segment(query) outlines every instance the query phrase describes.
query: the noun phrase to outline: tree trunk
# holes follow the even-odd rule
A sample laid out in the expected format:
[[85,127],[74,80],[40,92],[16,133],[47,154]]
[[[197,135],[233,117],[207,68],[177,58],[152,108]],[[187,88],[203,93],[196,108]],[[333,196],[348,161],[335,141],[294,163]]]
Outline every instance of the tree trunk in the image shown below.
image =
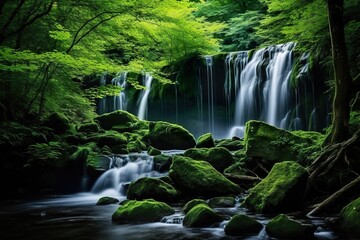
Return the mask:
[[328,10],[328,17],[331,40],[334,70],[335,84],[335,93],[333,102],[332,119],[331,143],[335,143],[345,141],[349,135],[350,97],[351,82],[352,84],[349,67],[347,52],[345,42],[343,18],[343,10],[344,0],[327,0]]

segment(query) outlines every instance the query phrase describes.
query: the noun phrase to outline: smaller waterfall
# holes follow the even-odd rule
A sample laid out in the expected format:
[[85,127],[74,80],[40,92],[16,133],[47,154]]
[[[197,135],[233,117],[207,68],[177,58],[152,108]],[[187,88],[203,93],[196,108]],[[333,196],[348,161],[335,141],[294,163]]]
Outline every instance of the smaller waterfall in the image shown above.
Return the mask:
[[207,101],[208,109],[208,122],[209,126],[208,131],[210,132],[214,132],[215,123],[214,106],[214,88],[213,69],[213,60],[212,56],[205,56],[206,66],[207,89],[207,95],[208,103]]
[[113,104],[113,109],[116,110],[126,110],[126,98],[125,91],[124,91],[126,86],[127,72],[120,72],[116,77],[112,79],[112,84],[117,86],[121,87],[121,89],[118,95],[114,96],[113,98],[114,103]]
[[142,120],[146,119],[147,115],[147,111],[148,99],[149,94],[151,90],[151,85],[153,77],[148,73],[146,73],[143,77],[143,84],[145,85],[145,89],[142,92],[139,98],[140,104],[137,116],[138,116],[139,119]]

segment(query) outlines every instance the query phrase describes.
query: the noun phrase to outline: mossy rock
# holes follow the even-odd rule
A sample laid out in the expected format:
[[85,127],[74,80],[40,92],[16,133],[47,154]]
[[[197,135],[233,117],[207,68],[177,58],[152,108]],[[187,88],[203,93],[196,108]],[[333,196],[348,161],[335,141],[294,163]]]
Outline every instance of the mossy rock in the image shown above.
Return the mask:
[[139,119],[134,115],[128,112],[122,110],[118,110],[113,112],[104,114],[99,116],[95,118],[99,123],[102,128],[106,130],[109,130],[115,126],[122,126],[129,127],[139,121]]
[[165,203],[156,201],[151,199],[146,200],[142,201],[131,200],[127,202],[120,206],[117,210],[112,216],[112,221],[121,224],[127,224],[142,223],[155,222],[159,221],[164,217],[175,213],[174,209]]
[[111,147],[111,152],[115,154],[128,154],[129,152],[126,146],[127,145],[121,144],[117,145]]
[[206,133],[202,135],[197,139],[196,148],[208,148],[215,147],[214,139],[213,138],[211,133]]
[[163,150],[179,149],[182,150],[188,149],[194,147],[196,144],[195,140],[192,134],[184,128],[178,125],[160,121],[158,122],[151,122],[149,125],[149,129],[148,140],[150,145],[158,149]]
[[146,151],[147,147],[145,143],[139,140],[134,140],[136,141],[130,141],[126,146],[127,149],[129,153],[133,152],[139,152]]
[[214,168],[220,172],[224,172],[223,171],[234,163],[234,160],[232,155],[227,149],[220,147],[215,147],[211,148],[195,148],[189,149],[185,151],[184,156],[189,157],[195,160],[201,160],[209,162]]
[[105,146],[105,145],[111,148],[112,146],[119,145],[127,144],[127,138],[122,134],[115,131],[106,131],[106,132],[94,135],[94,136],[88,138],[87,141],[90,142],[95,142],[97,146],[101,148]]
[[150,156],[152,156],[161,155],[161,151],[155,148],[150,146],[147,151]]
[[337,232],[341,234],[342,234],[356,238],[360,238],[360,197],[355,200],[347,205],[342,209],[339,217],[334,227],[336,231]]
[[313,225],[309,224],[303,224],[297,221],[291,219],[287,216],[283,214],[280,214],[274,218],[269,221],[265,228],[268,235],[272,237],[280,238],[293,239],[313,239],[313,235],[316,229]]
[[210,207],[215,208],[223,208],[234,207],[236,203],[236,202],[234,197],[216,197],[209,199],[208,204]]
[[215,223],[218,222],[222,221],[222,220],[221,216],[216,213],[206,204],[199,204],[195,206],[185,215],[185,217],[183,220],[183,225],[186,227],[192,228],[201,227],[209,227]]
[[306,188],[308,173],[302,166],[295,162],[285,161],[274,165],[267,177],[264,179],[254,187],[249,190],[249,194],[244,201],[244,205],[249,208],[254,210],[259,213],[286,211],[292,210],[298,208]]
[[154,168],[157,171],[161,173],[166,172],[168,172],[172,163],[172,156],[167,155],[163,154],[159,155],[154,156],[153,160]]
[[263,227],[261,223],[260,223],[254,219],[246,215],[242,214],[236,214],[238,215],[234,215],[226,225],[224,229],[226,235],[235,236],[242,236],[252,234],[258,234],[259,232],[262,228]]
[[194,199],[186,203],[182,209],[186,215],[193,207],[194,207],[199,204],[206,204],[207,206],[207,202],[205,200],[201,199]]
[[138,200],[149,199],[149,198],[154,199],[158,201],[170,202],[174,202],[178,196],[177,192],[175,188],[169,184],[159,179],[144,177],[146,178],[141,178],[131,183],[128,189],[127,194],[128,199],[134,200]]
[[58,113],[54,113],[50,115],[49,115],[46,121],[45,122],[45,126],[52,128],[55,132],[56,133],[60,134],[64,133],[68,130],[70,129],[70,125],[69,120],[64,114]]
[[119,200],[115,198],[111,197],[101,197],[96,204],[97,205],[106,205],[115,204],[119,203]]
[[181,156],[174,156],[173,159],[172,164],[170,168],[169,175],[176,185],[192,196],[222,196],[232,194],[238,194],[241,190],[239,186],[233,183],[226,178],[214,168],[207,162],[203,161],[193,160],[193,159]]
[[229,150],[230,151],[236,151],[240,150],[244,148],[244,142],[242,140],[234,139],[225,139],[220,141],[215,145],[218,147],[223,147]]
[[260,121],[251,120],[246,123],[246,128],[244,140],[245,140],[245,147],[246,155],[250,157],[258,157],[266,159],[273,162],[290,161],[301,161],[301,158],[305,156],[304,154],[300,154],[306,147],[313,146],[315,142],[314,142],[312,138],[306,136],[302,137],[294,134],[288,131],[280,129]]
[[80,127],[79,125],[77,130],[78,132],[89,133],[97,133],[101,131],[102,130],[99,124],[95,122],[91,122],[89,123],[81,124]]

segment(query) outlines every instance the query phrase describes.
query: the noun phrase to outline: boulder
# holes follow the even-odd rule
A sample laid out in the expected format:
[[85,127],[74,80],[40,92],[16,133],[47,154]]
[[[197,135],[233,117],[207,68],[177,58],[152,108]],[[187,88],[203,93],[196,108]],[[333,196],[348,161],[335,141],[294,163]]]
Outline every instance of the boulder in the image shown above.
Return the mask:
[[336,222],[334,226],[335,231],[341,234],[342,234],[359,239],[360,237],[360,197],[355,200],[347,205],[342,209],[339,217]]
[[140,140],[133,140],[135,141],[130,141],[126,146],[127,149],[129,153],[135,152],[139,152],[146,151],[147,149],[147,147],[145,143]]
[[81,124],[80,127],[79,125],[77,130],[78,132],[89,133],[97,133],[101,131],[101,129],[98,123],[94,122],[90,122],[90,123]]
[[224,172],[223,171],[234,163],[234,159],[232,155],[227,149],[220,147],[216,147],[212,148],[195,148],[189,149],[185,151],[184,156],[189,157],[195,160],[201,160],[209,162],[214,168],[220,172]]
[[177,198],[177,192],[174,187],[167,183],[159,179],[155,178],[151,178],[145,177],[146,178],[141,178],[131,183],[128,189],[127,194],[127,198],[133,200],[154,199],[158,201],[171,202],[175,201]]
[[235,151],[240,150],[244,148],[244,142],[238,139],[225,139],[220,141],[215,145],[218,147],[223,147],[229,150],[230,151]]
[[[313,139],[309,137],[302,137],[294,134],[288,131],[277,128],[260,121],[251,120],[246,123],[246,130],[244,139],[245,141],[245,147],[246,155],[250,157],[260,157],[268,160],[274,162],[301,160],[303,160],[298,158],[305,156],[300,154],[306,147],[314,145]],[[315,134],[322,135],[317,133]]]
[[233,197],[216,197],[209,199],[208,204],[210,207],[215,208],[221,208],[234,207],[236,203],[235,198]]
[[87,139],[88,142],[95,142],[98,147],[104,147],[105,145],[109,147],[112,147],[116,145],[122,145],[127,143],[127,139],[124,135],[119,133],[115,131],[106,131],[105,133],[101,133]]
[[[128,112],[122,110],[118,110],[110,113],[103,114],[95,118],[99,123],[102,128],[106,130],[109,130],[115,126],[122,126],[125,128],[130,127],[130,125],[137,123],[139,120],[136,116]],[[117,127],[118,131],[121,127]]]
[[206,204],[207,206],[207,202],[205,200],[201,199],[194,199],[186,203],[184,207],[181,209],[183,210],[185,214],[189,212],[192,208],[199,204]]
[[235,236],[247,235],[252,234],[258,234],[259,232],[262,228],[263,227],[261,223],[260,223],[254,219],[246,215],[242,214],[236,214],[238,215],[234,215],[226,225],[224,229],[226,235]]
[[59,113],[54,113],[50,115],[49,116],[45,122],[45,126],[52,128],[55,132],[56,133],[61,134],[66,132],[70,127],[69,119],[63,114]]
[[199,204],[195,206],[185,215],[185,217],[183,220],[183,225],[186,227],[192,228],[199,227],[209,227],[215,223],[218,222],[222,221],[222,218],[209,207],[208,205],[204,204]]
[[101,197],[96,204],[97,205],[106,205],[115,204],[119,203],[119,200],[115,198],[111,197]]
[[249,194],[244,201],[244,205],[249,208],[261,213],[287,211],[294,209],[299,206],[305,190],[307,182],[308,174],[305,168],[304,168],[296,162],[287,161],[275,164],[266,178],[249,190]]
[[196,144],[195,140],[192,134],[184,128],[178,125],[165,122],[157,121],[159,122],[151,122],[149,125],[149,133],[147,137],[150,145],[156,148],[161,150],[165,150],[178,149],[183,150],[194,147]]
[[120,206],[117,210],[112,216],[112,221],[119,224],[140,223],[156,222],[161,220],[164,217],[175,213],[174,209],[165,203],[156,201],[151,199],[146,200],[142,201],[131,200],[127,202]]
[[154,156],[162,154],[161,153],[161,151],[157,149],[150,146],[147,151],[150,156]]
[[196,148],[208,148],[215,147],[214,139],[213,138],[211,133],[206,133],[202,135],[197,139]]
[[291,219],[287,216],[283,214],[280,214],[274,218],[269,221],[265,228],[268,235],[272,237],[280,238],[293,239],[313,239],[313,235],[316,229],[312,224],[303,224],[297,221]]
[[153,161],[154,166],[154,170],[161,172],[159,173],[168,172],[172,163],[172,156],[161,154],[162,155],[158,155],[154,156]]
[[173,159],[172,164],[170,168],[169,175],[176,185],[180,187],[183,191],[191,195],[196,196],[222,196],[232,194],[238,194],[241,190],[239,186],[233,183],[226,178],[214,168],[207,162],[194,160],[193,159],[181,156],[174,156]]

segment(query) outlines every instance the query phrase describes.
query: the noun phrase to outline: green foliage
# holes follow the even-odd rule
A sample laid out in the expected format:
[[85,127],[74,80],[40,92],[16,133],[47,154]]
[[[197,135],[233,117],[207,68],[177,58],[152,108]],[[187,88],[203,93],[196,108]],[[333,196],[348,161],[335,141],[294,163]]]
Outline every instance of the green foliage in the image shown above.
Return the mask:
[[54,142],[43,143],[39,143],[28,146],[27,153],[29,156],[27,163],[28,166],[35,167],[59,167],[64,166],[65,162],[64,160],[69,157],[66,156],[66,152],[64,152],[64,145],[59,142],[56,142],[52,141]]

